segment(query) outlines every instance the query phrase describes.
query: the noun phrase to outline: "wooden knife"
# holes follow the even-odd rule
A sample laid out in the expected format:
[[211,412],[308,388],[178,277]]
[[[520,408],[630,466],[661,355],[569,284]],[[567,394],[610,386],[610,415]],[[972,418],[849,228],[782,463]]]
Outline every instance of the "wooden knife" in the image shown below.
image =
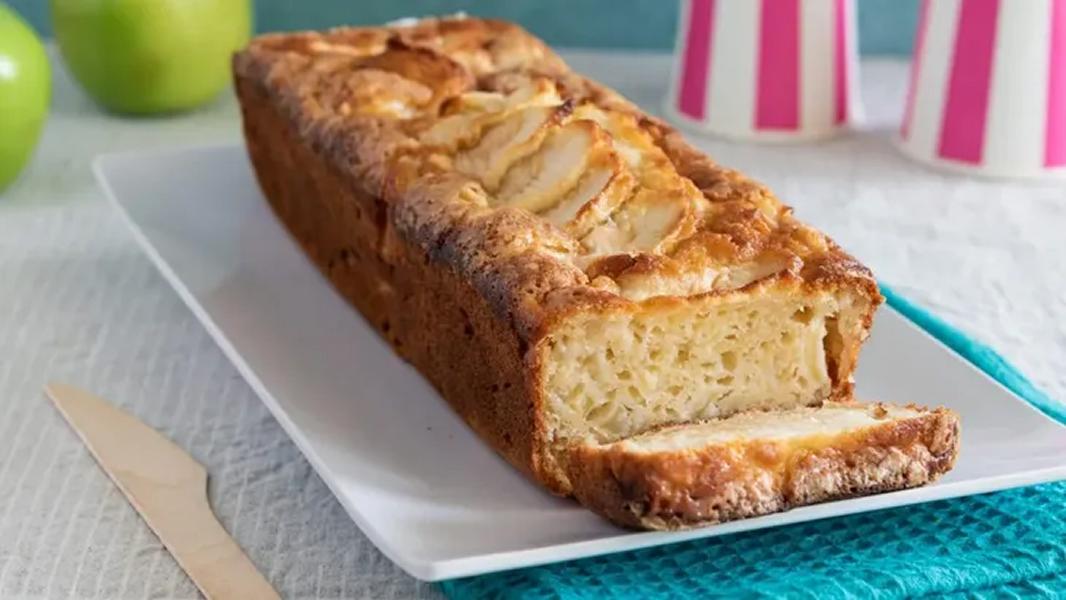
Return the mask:
[[205,469],[182,449],[142,422],[100,398],[69,385],[51,383],[44,390],[102,467],[204,595],[209,599],[272,599],[280,597],[217,520],[209,505],[206,492],[207,476]]

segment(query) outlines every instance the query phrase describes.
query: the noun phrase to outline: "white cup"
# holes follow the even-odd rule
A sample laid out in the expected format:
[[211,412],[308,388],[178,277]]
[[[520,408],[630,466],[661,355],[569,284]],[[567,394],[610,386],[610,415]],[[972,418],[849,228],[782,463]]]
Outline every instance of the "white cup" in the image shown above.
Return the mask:
[[671,87],[664,107],[668,118],[689,129],[742,140],[775,141],[806,140],[828,137],[839,133],[861,118],[857,92],[858,66],[854,0],[686,0],[682,3]]
[[1007,177],[1046,177],[1066,175],[1066,0],[924,0],[921,7],[910,84],[898,145],[905,154],[923,163],[983,175]]

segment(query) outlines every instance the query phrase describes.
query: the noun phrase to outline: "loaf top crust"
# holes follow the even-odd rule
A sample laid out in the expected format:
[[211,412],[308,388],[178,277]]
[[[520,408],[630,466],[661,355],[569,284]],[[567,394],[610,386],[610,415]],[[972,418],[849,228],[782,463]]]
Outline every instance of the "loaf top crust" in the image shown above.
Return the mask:
[[539,338],[558,319],[582,310],[631,311],[689,300],[786,287],[800,294],[843,289],[875,305],[881,300],[870,272],[819,232],[803,224],[768,189],[733,170],[721,166],[685,142],[675,130],[644,113],[616,93],[571,71],[544,43],[511,23],[469,18],[441,18],[389,26],[259,36],[234,58],[235,76],[258,87],[293,124],[303,139],[365,192],[382,200],[386,222],[378,248],[387,261],[398,236],[460,272],[527,341]]

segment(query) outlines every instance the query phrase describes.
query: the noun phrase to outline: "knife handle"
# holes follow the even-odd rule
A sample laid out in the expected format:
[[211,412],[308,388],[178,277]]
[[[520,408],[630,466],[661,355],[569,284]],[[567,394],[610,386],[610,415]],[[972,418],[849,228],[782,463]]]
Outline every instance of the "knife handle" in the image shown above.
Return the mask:
[[210,600],[238,599],[276,599],[280,597],[239,546],[218,521],[208,503],[205,486],[204,493],[197,498],[189,497],[187,502],[174,503],[174,509],[181,512],[173,516],[186,524],[185,534],[176,534],[172,531],[170,537],[174,546],[183,545],[184,549],[171,548],[164,537],[164,543],[204,596]]
[[136,418],[94,395],[69,385],[53,383],[46,386],[46,392],[104,470],[208,600],[249,599],[280,599],[278,595],[216,518],[207,499],[207,471],[183,450]]

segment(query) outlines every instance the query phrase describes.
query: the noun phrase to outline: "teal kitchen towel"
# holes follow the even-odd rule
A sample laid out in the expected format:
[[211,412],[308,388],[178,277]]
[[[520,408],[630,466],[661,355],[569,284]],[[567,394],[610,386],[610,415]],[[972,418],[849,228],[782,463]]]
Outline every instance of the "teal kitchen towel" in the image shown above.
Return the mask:
[[[616,599],[697,598],[903,598],[928,595],[968,598],[1066,597],[1066,481],[1031,487],[699,540],[624,553],[442,582],[441,587],[449,597],[459,599],[503,598]],[[1007,387],[1062,423],[1066,423],[1066,408],[1043,394],[991,348],[971,338],[894,292],[890,287],[882,286],[887,303]]]

